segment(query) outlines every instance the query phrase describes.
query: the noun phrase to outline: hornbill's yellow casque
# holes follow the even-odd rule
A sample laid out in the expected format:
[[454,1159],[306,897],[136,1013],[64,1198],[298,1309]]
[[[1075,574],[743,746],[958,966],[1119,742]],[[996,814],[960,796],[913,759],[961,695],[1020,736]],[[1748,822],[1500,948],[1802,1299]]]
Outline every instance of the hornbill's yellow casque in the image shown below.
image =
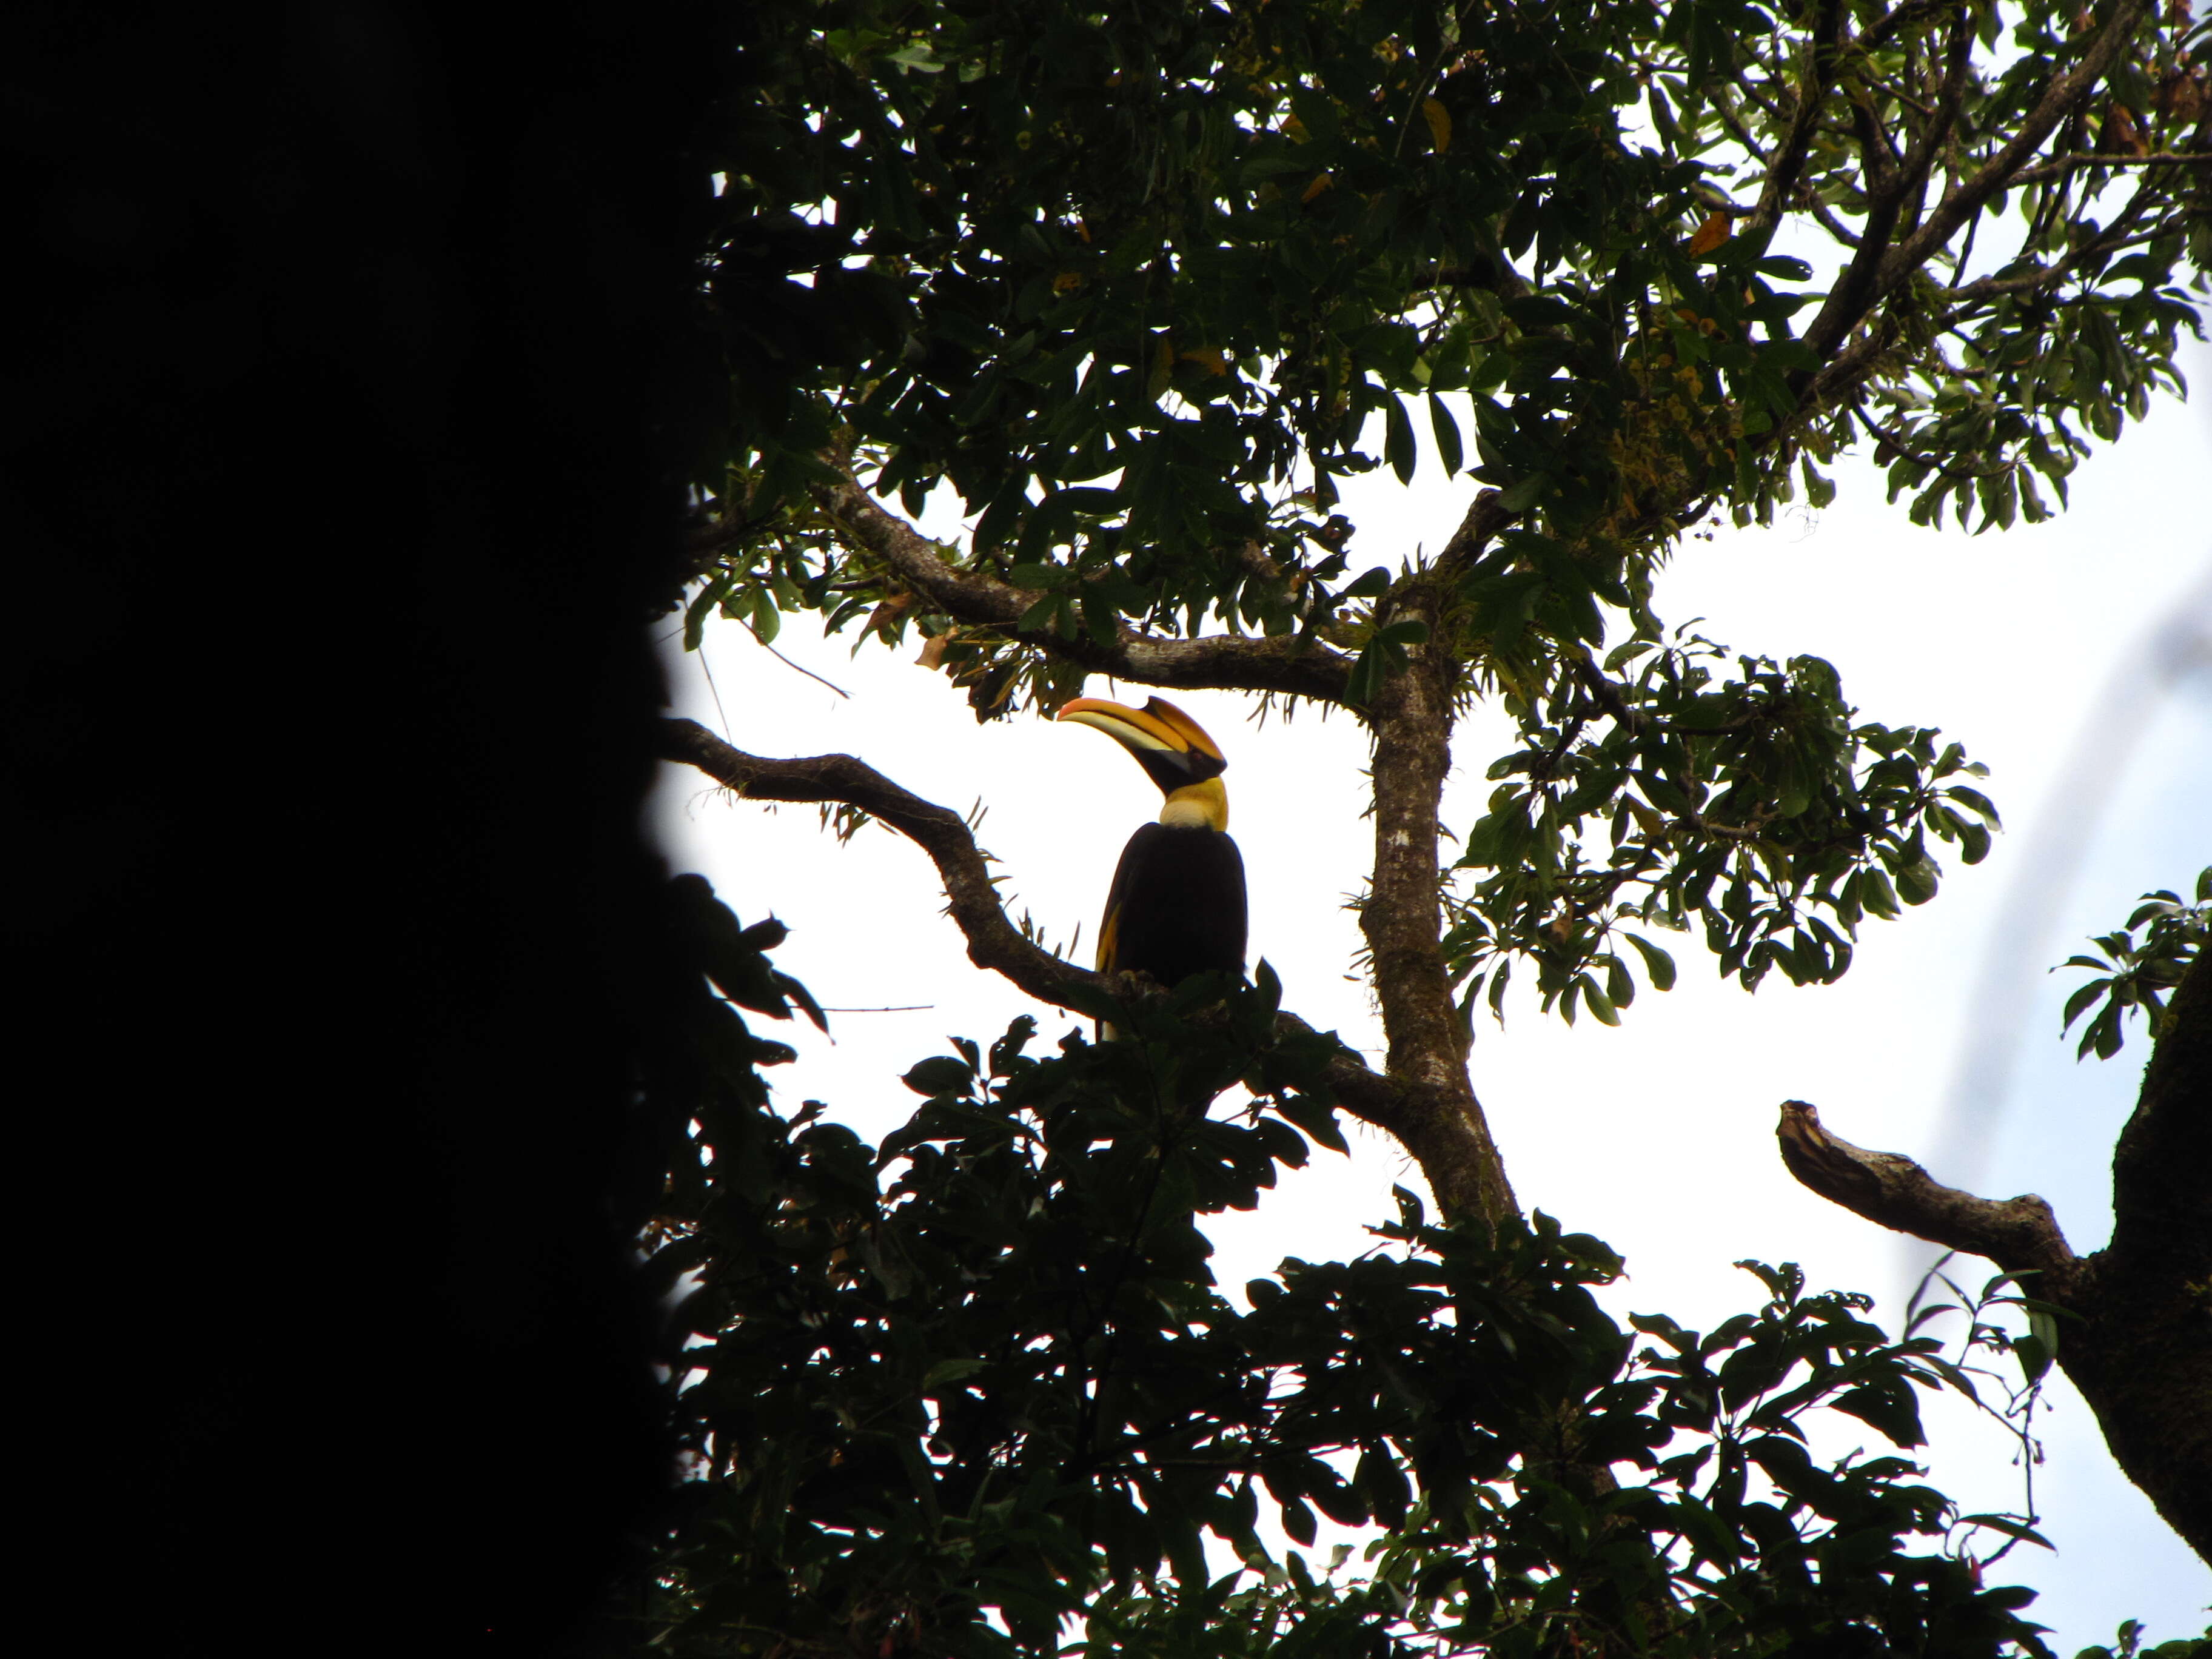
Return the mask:
[[1100,699],[1079,698],[1063,706],[1056,718],[1094,726],[1125,745],[1166,797],[1158,821],[1139,829],[1125,847],[1115,874],[1098,938],[1096,966],[1102,972],[1144,971],[1165,986],[1206,969],[1243,972],[1247,929],[1246,888],[1241,854],[1226,831],[1229,805],[1219,775],[1227,763],[1212,741],[1184,711],[1155,696],[1140,711]]

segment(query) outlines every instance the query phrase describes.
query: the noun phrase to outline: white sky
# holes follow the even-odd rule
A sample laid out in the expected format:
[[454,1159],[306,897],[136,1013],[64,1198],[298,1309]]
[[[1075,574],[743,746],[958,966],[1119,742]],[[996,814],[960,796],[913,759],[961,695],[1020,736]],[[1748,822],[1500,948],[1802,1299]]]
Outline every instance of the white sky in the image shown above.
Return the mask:
[[[1803,1263],[1812,1285],[1869,1290],[1892,1329],[1925,1256],[1796,1186],[1774,1153],[1776,1103],[1805,1097],[1847,1139],[1927,1159],[1936,1176],[1998,1196],[2033,1190],[2050,1199],[2077,1251],[2099,1245],[2110,1228],[2108,1156],[2148,1052],[2139,1024],[2116,1060],[2076,1064],[2057,1034],[2060,1004],[2079,975],[2046,975],[2090,933],[2118,926],[2147,888],[2183,889],[2212,854],[2212,354],[2195,346],[2182,359],[2198,402],[2170,400],[2075,474],[2072,510],[2048,525],[1974,537],[1912,528],[1865,463],[1840,465],[1834,507],[1683,547],[1659,586],[1658,611],[1743,651],[1828,657],[1865,719],[1938,726],[1984,763],[2008,830],[1978,869],[1946,857],[1943,893],[1898,922],[1869,921],[1844,982],[1798,991],[1773,975],[1753,998],[1717,981],[1694,937],[1665,939],[1683,972],[1674,993],[1644,991],[1619,1030],[1544,1018],[1516,994],[1504,1030],[1480,1022],[1472,1071],[1522,1204],[1607,1239],[1629,1261],[1613,1309],[1663,1310],[1700,1328],[1753,1303],[1756,1283],[1729,1264],[1745,1256]],[[777,661],[732,623],[710,624],[702,661],[668,649],[672,707],[757,754],[854,753],[918,794],[957,810],[987,804],[980,840],[1002,863],[1011,914],[1030,910],[1052,941],[1084,929],[1083,961],[1121,843],[1158,810],[1157,789],[1101,735],[1024,716],[979,727],[951,684],[879,646],[824,641],[796,618],[776,645],[851,694],[846,701]],[[775,1030],[802,1057],[772,1077],[785,1110],[811,1097],[871,1139],[905,1119],[915,1101],[896,1078],[955,1033],[988,1041],[1018,1012],[1037,1013],[1046,1044],[1073,1022],[970,966],[925,855],[879,827],[839,848],[808,806],[769,810],[715,794],[696,772],[668,766],[650,810],[674,868],[700,870],[746,922],[772,910],[793,929],[776,960],[831,1007],[929,1004],[922,1012],[832,1015],[833,1043],[803,1024]],[[1252,894],[1253,949],[1282,975],[1285,1005],[1376,1058],[1382,1037],[1364,985],[1348,979],[1358,935],[1343,905],[1370,864],[1361,728],[1344,716],[1248,724],[1249,698],[1172,693],[1218,740]],[[2053,1389],[2037,1495],[2057,1556],[2023,1547],[1997,1569],[2043,1592],[2034,1611],[2064,1655],[2140,1617],[2154,1641],[2202,1630],[2212,1577],[2112,1465],[2087,1408],[2062,1381]],[[1290,1254],[1321,1260],[1366,1249],[1393,1183],[1421,1184],[1395,1144],[1351,1121],[1353,1157],[1322,1153],[1251,1213],[1215,1222],[1216,1273],[1231,1291]],[[1472,495],[1426,458],[1410,489],[1384,474],[1348,494],[1355,569],[1442,544]],[[2021,1507],[2011,1442],[1966,1412],[1928,1403],[1933,1476],[1968,1510]],[[1461,733],[1445,821],[1462,832],[1480,811],[1501,723],[1479,711]],[[2151,672],[2193,638],[2194,670]],[[1147,695],[1094,678],[1091,695]]]

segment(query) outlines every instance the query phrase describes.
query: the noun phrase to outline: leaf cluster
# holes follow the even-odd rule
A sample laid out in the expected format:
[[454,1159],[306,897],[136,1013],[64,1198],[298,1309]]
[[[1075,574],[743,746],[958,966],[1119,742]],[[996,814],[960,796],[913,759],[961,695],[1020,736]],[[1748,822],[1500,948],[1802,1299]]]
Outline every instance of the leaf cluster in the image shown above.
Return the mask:
[[2077,1060],[2094,1052],[2100,1059],[2109,1059],[2123,1047],[2124,1022],[2139,1012],[2145,1017],[2154,1040],[2162,1035],[2168,1015],[2165,1000],[2201,951],[2212,921],[2212,866],[2197,878],[2193,905],[2167,890],[2146,894],[2124,928],[2094,939],[2102,955],[2073,955],[2063,966],[2090,969],[2097,975],[2072,993],[2065,1005],[2062,1032],[2087,1012],[2092,1016],[2077,1048]]
[[[1465,465],[1583,553],[1593,579],[1639,586],[1652,547],[1716,501],[1763,520],[1802,482],[1817,505],[1832,490],[1814,464],[1868,435],[1923,522],[1978,507],[1983,526],[2044,515],[2031,473],[2058,491],[2088,441],[2142,414],[2197,312],[2181,286],[2203,254],[2203,167],[2131,165],[2186,148],[2207,102],[2201,40],[2152,15],[2113,72],[2101,131],[2079,112],[2014,187],[1984,199],[1881,309],[1866,358],[1808,407],[1807,385],[1841,339],[1799,337],[1793,318],[1840,303],[1936,185],[1962,189],[2090,40],[2055,0],[1947,14],[1871,3],[1780,11],[1740,0],[1597,0],[1540,9],[1419,0],[1283,0],[1270,5],[1000,6],[985,0],[777,0],[748,9],[734,94],[702,148],[720,183],[707,301],[735,387],[726,463],[699,482],[730,544],[716,600],[754,621],[801,605],[846,620],[909,597],[808,505],[830,450],[852,452],[911,509],[949,482],[975,522],[966,558],[1052,599],[1028,630],[1065,636],[1116,617],[1171,632],[1203,619],[1286,633],[1345,567],[1324,522],[1341,478],[1382,465],[1410,479],[1424,423],[1448,475]],[[1926,173],[1904,216],[1875,203],[1909,158]],[[1781,167],[1795,183],[1755,210],[1731,197]],[[1976,245],[2010,250],[1981,276]],[[902,615],[939,634],[956,619]]]
[[[1985,1586],[1966,1543],[2006,1517],[1963,1517],[1900,1455],[1815,1457],[1808,1431],[1832,1411],[1907,1450],[1921,1443],[1916,1390],[1957,1382],[1927,1338],[1893,1342],[1863,1319],[1863,1298],[1808,1294],[1796,1269],[1757,1267],[1765,1304],[1702,1334],[1653,1315],[1622,1328],[1595,1297],[1620,1267],[1602,1244],[1541,1218],[1488,1235],[1431,1225],[1410,1194],[1358,1261],[1285,1263],[1232,1301],[1214,1282],[1200,1216],[1252,1206],[1282,1171],[1344,1141],[1322,1079],[1333,1038],[1275,1039],[1272,975],[1249,988],[1200,976],[1167,996],[1099,1005],[1124,1036],[1097,1044],[1074,1032],[1042,1055],[1026,1017],[988,1048],[962,1039],[906,1074],[922,1103],[907,1124],[872,1147],[810,1103],[787,1118],[770,1109],[757,1066],[783,1056],[700,1030],[696,1063],[655,1083],[656,1109],[690,1126],[668,1175],[647,1266],[675,1297],[665,1385],[686,1448],[685,1504],[623,1611],[668,1652],[780,1655],[1269,1653],[1763,1654],[1809,1646],[1963,1655],[2043,1654],[2021,1590]],[[714,953],[736,938],[762,970],[761,933],[724,934],[695,878],[680,896],[703,916],[702,961],[757,986],[761,974]],[[1350,1576],[1310,1557],[1324,1524],[1364,1536],[1364,1570]]]
[[2212,1650],[2212,1627],[2202,1638],[2186,1638],[2147,1645],[2143,1642],[2143,1628],[2140,1622],[2131,1620],[2122,1622],[2111,1645],[2092,1645],[2081,1650],[2075,1659],[2200,1659]]
[[[1771,969],[1798,984],[1833,981],[1848,968],[1859,921],[1932,898],[1941,877],[1930,841],[1954,842],[1969,865],[1986,856],[1997,814],[1985,796],[1963,780],[1984,772],[1932,730],[1855,722],[1833,668],[1819,658],[1737,658],[1692,635],[1666,647],[1632,639],[1597,664],[1584,657],[1537,697],[1508,697],[1524,745],[1493,761],[1488,811],[1468,830],[1456,868],[1465,884],[1447,890],[1446,958],[1469,1012],[1484,988],[1499,1016],[1515,960],[1533,963],[1542,1005],[1573,1018],[1578,1004],[1607,1024],[1636,994],[1630,951],[1660,990],[1674,982],[1672,957],[1632,923],[1679,932],[1698,927],[1723,974],[1753,989]],[[1485,579],[1478,567],[1477,587],[1513,580],[1518,571]]]

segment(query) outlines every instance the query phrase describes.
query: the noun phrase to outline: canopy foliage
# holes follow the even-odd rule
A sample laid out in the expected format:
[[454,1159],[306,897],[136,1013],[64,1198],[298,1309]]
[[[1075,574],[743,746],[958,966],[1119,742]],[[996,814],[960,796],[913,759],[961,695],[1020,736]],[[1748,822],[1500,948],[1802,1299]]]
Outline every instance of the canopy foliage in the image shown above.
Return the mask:
[[[720,216],[702,269],[702,341],[730,370],[726,444],[700,463],[690,640],[719,611],[770,640],[788,614],[923,646],[984,720],[1063,702],[1091,673],[1343,707],[1371,731],[1376,861],[1361,916],[1390,1054],[1380,1074],[1278,1006],[1276,984],[1110,985],[1015,936],[960,821],[846,757],[765,761],[675,721],[663,747],[749,795],[882,816],[934,859],[974,959],[1124,1034],[1037,1055],[1031,1022],[915,1066],[915,1116],[877,1147],[806,1108],[779,1115],[754,1066],[786,1058],[736,1011],[787,1016],[795,990],[700,884],[672,896],[699,969],[690,1043],[648,1082],[669,1164],[651,1270],[690,1294],[664,1357],[695,1480],[629,1613],[676,1651],[803,1654],[1296,1653],[2041,1654],[2027,1596],[1983,1574],[2026,1521],[1965,1516],[1917,1478],[1917,1389],[1986,1387],[1917,1329],[1887,1338],[1855,1298],[1753,1263],[1765,1301],[1708,1334],[1652,1316],[1625,1333],[1591,1297],[1619,1266],[1601,1243],[1520,1213],[1466,1074],[1468,1019],[1519,963],[1547,1006],[1603,1018],[1677,969],[1652,930],[1699,936],[1724,975],[1827,981],[1846,971],[1857,926],[1936,894],[1939,847],[1978,860],[1996,817],[1962,750],[1929,728],[1862,720],[1832,664],[1728,650],[1659,615],[1654,576],[1696,526],[1830,500],[1834,459],[1870,444],[1917,522],[2002,528],[2063,506],[2071,470],[2166,388],[2208,264],[2207,79],[2186,6],[1970,3],[1287,0],[1222,4],[763,0],[739,15],[734,86],[702,148]],[[1443,1217],[1411,1200],[1358,1262],[1287,1263],[1233,1303],[1212,1282],[1200,1216],[1255,1204],[1344,1111],[1387,1128],[1419,1159]],[[1431,465],[1470,478],[1467,514],[1414,548],[1356,551],[1345,481]],[[2175,992],[2161,1099],[2189,1094],[2206,998],[2186,951],[2142,981]],[[1865,1158],[1804,1113],[1791,1171],[1868,1214]],[[2008,1262],[1980,1298],[2027,1306],[2024,1382],[2051,1364],[2054,1302],[2027,1301]],[[1515,746],[1487,760],[1452,753],[1455,716],[1479,699],[1512,715]],[[1474,823],[1438,821],[1452,763],[1486,765],[1497,788]],[[1813,1457],[1809,1426],[1840,1413],[1887,1439],[1880,1456]],[[1357,1573],[1308,1560],[1322,1522],[1378,1529]],[[2055,1287],[2075,1257],[2014,1215]],[[2137,1139],[2148,1181],[2175,1107]],[[2091,1330],[2059,1362],[2107,1363]],[[966,528],[932,537],[949,489]]]
[[[1652,577],[1683,532],[1716,514],[1761,521],[1800,492],[1824,505],[1834,456],[1870,442],[1918,521],[2001,526],[2045,517],[2081,459],[2169,386],[2208,248],[2205,72],[2191,60],[2186,9],[1843,3],[1543,6],[1372,0],[1365,3],[761,6],[744,49],[757,93],[733,104],[713,152],[726,219],[711,269],[714,333],[738,386],[726,464],[703,477],[713,564],[692,617],[719,608],[770,638],[786,611],[929,640],[983,718],[1062,701],[1139,641],[1218,630],[1268,642],[1189,679],[1365,707],[1431,628],[1456,665],[1453,696],[1496,698],[1522,725],[1453,885],[1446,950],[1462,985],[1528,961],[1547,1003],[1611,1018],[1640,970],[1672,977],[1627,924],[1701,928],[1725,973],[1826,981],[1846,969],[1857,923],[1933,894],[1940,842],[1978,859],[1995,816],[1960,752],[1921,728],[1859,723],[1829,665],[1747,657],[1670,631],[1653,607]],[[1420,428],[1437,464],[1492,490],[1485,539],[1440,525],[1428,550],[1355,550],[1339,481],[1382,467],[1412,477]],[[842,484],[915,511],[950,485],[973,529],[918,571]]]
[[[653,1232],[653,1273],[672,1291],[696,1274],[665,1352],[690,1471],[687,1513],[624,1615],[676,1653],[1052,1655],[1078,1628],[1090,1653],[1128,1656],[1636,1652],[1689,1656],[1826,1650],[2047,1656],[2022,1589],[1986,1582],[1979,1562],[2036,1534],[2020,1516],[1961,1514],[1902,1453],[1922,1444],[1919,1389],[1990,1393],[1990,1374],[1947,1358],[1926,1328],[1895,1342],[1865,1319],[1865,1297],[1808,1291],[1796,1269],[1747,1262],[1766,1299],[1706,1333],[1651,1315],[1623,1329],[1589,1295],[1620,1268],[1604,1244],[1539,1215],[1491,1236],[1436,1226],[1411,1193],[1356,1261],[1287,1261],[1232,1304],[1214,1283],[1200,1217],[1251,1206],[1316,1145],[1344,1148],[1322,1071],[1329,1041],[1275,1042],[1273,976],[1240,988],[1195,982],[1173,1001],[1127,1011],[1121,1039],[1038,1054],[1027,1016],[986,1050],[965,1040],[906,1073],[920,1109],[876,1147],[807,1106],[780,1116],[759,1071],[793,1052],[751,1031],[741,1009],[788,1019],[805,991],[768,965],[780,925],[742,928],[696,876],[670,895],[698,972],[684,1060],[655,1080],[696,1121]],[[1888,1443],[1877,1455],[1814,1456],[1807,1439],[1832,1413]],[[1322,1525],[1380,1529],[1352,1572],[1350,1543],[1310,1556]],[[1239,1084],[1250,1104],[1230,1118],[1205,1109]],[[1592,1483],[1592,1464],[1639,1472],[1628,1484]],[[1227,989],[1225,1019],[1199,1014]]]

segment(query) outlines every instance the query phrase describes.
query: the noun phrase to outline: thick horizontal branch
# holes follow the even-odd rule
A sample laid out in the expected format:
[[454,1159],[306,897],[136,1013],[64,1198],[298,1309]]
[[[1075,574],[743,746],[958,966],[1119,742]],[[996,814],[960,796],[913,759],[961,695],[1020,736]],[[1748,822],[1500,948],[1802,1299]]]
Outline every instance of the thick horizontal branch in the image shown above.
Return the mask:
[[1085,632],[1066,637],[1048,629],[1024,628],[1021,620],[1048,595],[945,562],[937,544],[884,507],[857,482],[849,478],[817,492],[823,511],[855,541],[879,556],[898,579],[937,610],[961,623],[993,628],[1089,669],[1142,684],[1173,689],[1244,690],[1340,701],[1349,679],[1352,661],[1323,642],[1305,635],[1258,637],[1214,635],[1183,640],[1158,640],[1121,624],[1113,641],[1102,644]]
[[2000,1201],[1984,1199],[1936,1182],[1917,1163],[1900,1154],[1866,1150],[1835,1137],[1822,1127],[1816,1108],[1802,1101],[1783,1102],[1777,1134],[1784,1163],[1797,1182],[1831,1201],[1891,1231],[1905,1232],[1951,1249],[1983,1256],[2009,1272],[2063,1273],[2076,1261],[2045,1200],[2031,1195]]
[[[995,971],[1039,1001],[1071,1008],[1085,994],[1143,994],[1142,981],[1115,981],[1057,957],[1023,936],[1004,914],[983,854],[963,817],[949,809],[917,797],[855,757],[841,754],[775,760],[751,755],[725,743],[693,720],[672,716],[659,721],[656,732],[658,757],[691,766],[746,799],[775,802],[837,804],[858,807],[909,838],[931,858],[945,888],[950,915],[967,941],[969,958],[979,967]],[[1346,1049],[1330,1061],[1324,1075],[1339,1102],[1355,1115],[1395,1135],[1402,1132],[1404,1091],[1395,1080],[1369,1069]],[[1279,1038],[1310,1035],[1312,1028],[1295,1015],[1282,1013],[1276,1021]]]

